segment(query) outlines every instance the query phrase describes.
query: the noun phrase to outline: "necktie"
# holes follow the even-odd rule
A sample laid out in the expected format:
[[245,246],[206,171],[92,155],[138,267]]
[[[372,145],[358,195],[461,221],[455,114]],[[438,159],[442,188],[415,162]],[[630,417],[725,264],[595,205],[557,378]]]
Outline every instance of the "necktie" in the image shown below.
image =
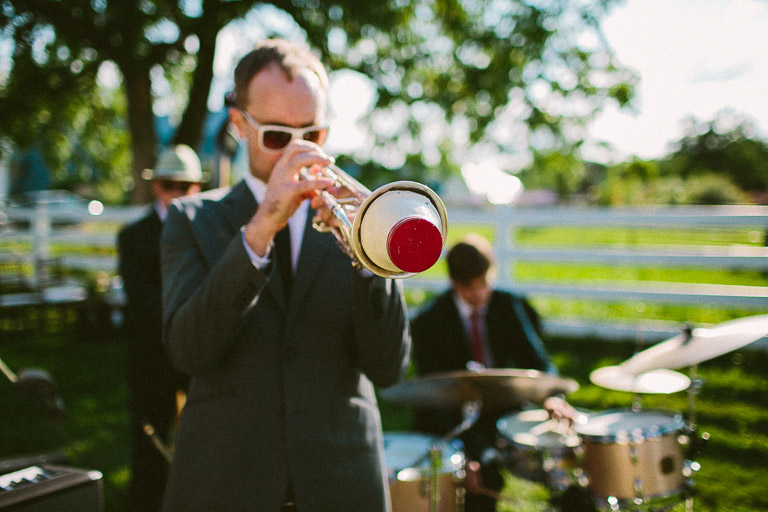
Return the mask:
[[470,336],[472,352],[472,359],[477,362],[486,365],[485,351],[484,342],[482,334],[482,316],[478,310],[473,310],[473,311],[470,317]]
[[277,233],[274,240],[275,244],[276,258],[276,262],[285,288],[286,294],[289,294],[291,289],[293,274],[291,252],[290,230],[287,224],[284,228]]

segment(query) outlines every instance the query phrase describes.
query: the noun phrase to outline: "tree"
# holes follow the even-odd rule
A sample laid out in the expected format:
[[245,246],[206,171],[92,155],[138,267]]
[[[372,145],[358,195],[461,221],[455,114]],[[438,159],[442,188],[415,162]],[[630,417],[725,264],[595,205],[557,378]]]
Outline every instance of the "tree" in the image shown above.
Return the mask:
[[[234,17],[244,14],[250,6],[243,2],[204,1],[205,17],[186,9],[186,2],[160,1],[108,1],[72,0],[64,1],[6,0],[2,5],[3,33],[14,40],[13,67],[3,93],[3,103],[0,112],[9,122],[9,130],[3,134],[23,144],[32,132],[51,140],[71,118],[72,106],[96,97],[98,72],[104,62],[112,62],[119,69],[126,101],[126,125],[131,136],[132,175],[137,186],[135,199],[140,203],[149,199],[149,191],[139,178],[143,169],[153,166],[157,149],[157,139],[153,112],[152,75],[158,69],[169,72],[182,66],[194,68],[189,79],[187,107],[177,132],[175,140],[196,146],[201,136],[211,78],[216,36],[220,28]],[[20,103],[30,105],[30,109],[13,109]]]
[[[161,75],[180,77],[186,102],[174,139],[195,146],[201,135],[210,92],[217,35],[226,24],[245,15],[252,8],[274,7],[287,13],[303,31],[307,42],[320,52],[331,69],[350,68],[372,79],[378,92],[376,109],[369,118],[372,134],[370,149],[354,154],[364,173],[381,168],[436,180],[433,170],[457,169],[455,162],[482,159],[492,151],[507,169],[531,148],[572,154],[580,144],[584,124],[611,98],[623,106],[633,97],[634,77],[617,65],[599,30],[599,20],[616,0],[577,2],[537,2],[486,0],[427,0],[387,2],[340,0],[324,5],[314,0],[264,2],[220,0],[181,1],[175,0],[69,0],[65,1],[3,0],[0,6],[3,39],[12,41],[13,63],[8,77],[0,82],[0,116],[7,121],[0,129],[0,135],[20,144],[28,143],[31,135],[50,140],[70,119],[75,104],[81,113],[99,89],[98,74],[108,62],[119,70],[125,102],[125,116],[132,156],[132,175],[138,186],[140,171],[153,165],[157,148],[153,111],[153,82]],[[134,199],[139,203],[149,198],[146,188],[137,187]],[[285,35],[276,30],[265,35]]]
[[688,119],[684,135],[675,145],[674,151],[660,162],[660,172],[667,176],[678,176],[686,179],[707,174],[724,176],[745,191],[764,194],[768,193],[768,142],[759,138],[754,123],[742,116],[737,116],[729,112],[720,112],[711,122],[700,122],[693,118]]

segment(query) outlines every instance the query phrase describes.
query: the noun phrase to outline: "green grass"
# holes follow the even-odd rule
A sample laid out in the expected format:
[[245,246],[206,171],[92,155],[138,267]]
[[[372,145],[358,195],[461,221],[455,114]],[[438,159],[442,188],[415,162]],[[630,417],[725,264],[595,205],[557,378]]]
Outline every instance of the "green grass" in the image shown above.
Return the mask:
[[[83,338],[72,332],[71,317],[63,317],[63,330],[53,328],[44,333],[11,330],[9,325],[0,323],[0,357],[14,370],[29,366],[43,368],[55,376],[68,411],[60,425],[49,422],[27,404],[7,380],[0,380],[0,459],[64,450],[74,466],[100,470],[104,475],[105,512],[124,512],[129,475],[128,416],[125,376],[125,342],[118,333]],[[754,512],[768,509],[768,380],[764,377],[768,359],[766,351],[741,350],[698,365],[698,371],[704,382],[696,401],[696,415],[700,430],[711,433],[710,441],[698,458],[702,468],[696,475],[696,512]],[[517,232],[516,241],[519,245],[554,246],[569,244],[584,246],[602,244],[617,246],[666,244],[762,246],[764,233],[754,230],[668,230],[604,228],[525,228]],[[761,272],[588,265],[518,263],[514,270],[518,280],[584,281],[597,280],[700,282],[768,286],[768,276]],[[620,362],[633,355],[634,344],[609,343],[596,340],[558,339],[548,341],[548,349],[563,375],[577,380],[582,387],[568,398],[575,406],[595,411],[631,406],[632,395],[603,389],[589,383],[589,373],[595,368]],[[746,310],[660,304],[601,302],[535,297],[532,302],[544,318],[580,318],[610,322],[647,319],[712,323],[757,314],[755,310]],[[548,493],[542,485],[509,474],[504,494],[515,503],[500,505],[499,510],[523,512],[546,510]],[[384,430],[410,430],[410,409],[381,401]],[[687,413],[687,393],[669,395],[648,395],[643,398],[643,408],[660,407]],[[475,230],[493,240],[497,234],[488,226],[451,226],[448,243],[454,243],[467,233]],[[409,304],[416,307],[429,297],[427,293],[406,289]],[[447,274],[443,260],[427,272],[427,277],[443,280]],[[28,247],[1,243],[0,250],[23,251]],[[51,249],[57,254],[72,253],[72,248],[55,246]],[[672,512],[684,512],[679,504]]]
[[578,227],[568,228],[556,227],[522,228],[517,231],[516,242],[522,245],[528,244],[546,246],[573,245],[585,246],[596,245],[607,245],[618,247],[637,245],[734,245],[762,246],[764,242],[765,232],[751,228],[723,228],[719,227],[703,228],[681,228],[677,229],[657,228],[642,228]]
[[[0,383],[0,410],[4,411],[0,431],[0,459],[64,450],[73,466],[102,471],[107,512],[125,511],[128,477],[128,414],[124,367],[125,347],[121,336],[114,333],[101,339],[88,341],[69,333],[59,334],[4,331],[0,345],[0,356],[14,371],[24,367],[40,367],[54,375],[67,408],[66,420],[57,425],[45,419],[25,401],[7,381]],[[702,468],[695,476],[696,490],[695,509],[700,512],[720,511],[751,512],[768,509],[768,495],[765,491],[768,468],[768,381],[765,377],[768,356],[766,352],[743,349],[699,364],[698,373],[704,382],[696,401],[695,413],[700,430],[712,434],[709,442],[698,458]],[[548,342],[549,349],[562,374],[578,381],[581,387],[568,398],[573,405],[593,411],[630,407],[633,397],[627,393],[603,389],[589,383],[589,374],[594,368],[620,362],[631,356],[634,350],[633,345],[593,340],[555,339]],[[545,510],[549,494],[541,484],[509,475],[504,495],[517,501],[514,505],[501,505],[499,510]],[[381,401],[384,430],[409,430],[411,416],[408,408]],[[672,409],[688,415],[687,392],[670,395],[644,395],[642,407]]]
[[66,407],[66,415],[63,422],[52,421],[42,415],[17,393],[8,380],[0,383],[0,408],[4,411],[0,431],[0,459],[62,451],[69,457],[73,466],[99,470],[104,474],[104,491],[107,511],[124,510],[129,474],[127,463],[129,454],[127,392],[125,377],[125,347],[119,335],[97,341],[82,341],[72,334],[32,334],[28,332],[2,332],[3,341],[0,345],[0,355],[9,367],[17,372],[23,367],[35,367],[44,369],[54,377]]

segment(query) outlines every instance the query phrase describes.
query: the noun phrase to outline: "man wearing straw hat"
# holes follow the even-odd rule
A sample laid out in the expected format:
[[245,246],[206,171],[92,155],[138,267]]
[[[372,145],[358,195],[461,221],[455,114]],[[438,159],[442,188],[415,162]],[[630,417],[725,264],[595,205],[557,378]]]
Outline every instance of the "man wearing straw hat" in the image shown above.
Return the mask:
[[186,376],[172,368],[162,345],[161,305],[160,239],[163,222],[170,202],[175,198],[200,192],[204,181],[200,160],[194,150],[186,145],[175,145],[161,155],[155,168],[144,170],[143,178],[150,181],[155,200],[147,215],[123,228],[118,236],[119,270],[123,280],[127,298],[124,324],[128,342],[128,360],[127,371],[131,417],[131,483],[129,493],[129,511],[156,511],[160,509],[169,463],[165,449],[170,443],[179,406],[182,402],[188,381]]

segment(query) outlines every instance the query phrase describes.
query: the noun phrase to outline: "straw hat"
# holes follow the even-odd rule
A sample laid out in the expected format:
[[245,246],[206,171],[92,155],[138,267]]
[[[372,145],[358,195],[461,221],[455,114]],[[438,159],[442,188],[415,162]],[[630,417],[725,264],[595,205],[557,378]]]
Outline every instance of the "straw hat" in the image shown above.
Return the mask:
[[197,183],[204,183],[205,181],[202,171],[199,157],[193,149],[187,145],[179,144],[167,149],[159,158],[157,164],[154,169],[145,169],[142,173],[142,177],[146,180],[152,180],[156,179],[160,180],[177,181]]

